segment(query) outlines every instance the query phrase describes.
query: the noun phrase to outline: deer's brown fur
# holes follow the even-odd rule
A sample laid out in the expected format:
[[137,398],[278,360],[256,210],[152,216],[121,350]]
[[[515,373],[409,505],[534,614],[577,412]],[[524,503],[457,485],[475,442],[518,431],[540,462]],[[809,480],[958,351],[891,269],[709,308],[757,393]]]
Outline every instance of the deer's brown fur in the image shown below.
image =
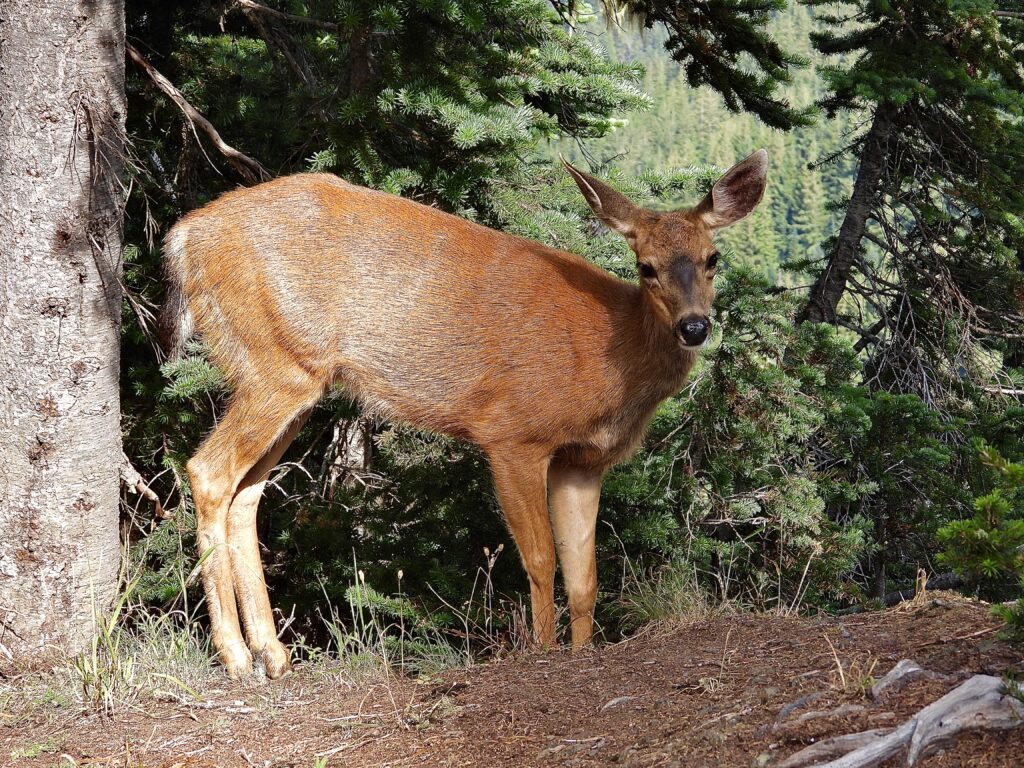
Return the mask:
[[681,387],[698,353],[681,341],[681,322],[708,316],[713,298],[712,233],[751,212],[763,193],[767,158],[762,149],[729,171],[696,209],[662,214],[638,208],[604,183],[566,164],[597,216],[628,239],[639,260],[655,273],[638,284],[623,282],[575,255],[492,230],[399,197],[356,187],[329,175],[295,175],[227,194],[183,218],[166,237],[165,258],[170,290],[162,323],[173,346],[179,347],[194,329],[201,334],[233,388],[230,406],[218,426],[187,465],[198,517],[198,542],[215,646],[232,675],[242,674],[257,653],[273,678],[288,670],[288,653],[276,637],[256,540],[256,509],[267,476],[327,387],[341,383],[369,409],[392,419],[476,442],[488,456],[501,505],[530,578],[535,639],[546,644],[554,641],[553,582],[557,549],[569,598],[573,645],[589,643],[596,586],[594,531],[601,480],[607,468],[634,451],[658,403]]

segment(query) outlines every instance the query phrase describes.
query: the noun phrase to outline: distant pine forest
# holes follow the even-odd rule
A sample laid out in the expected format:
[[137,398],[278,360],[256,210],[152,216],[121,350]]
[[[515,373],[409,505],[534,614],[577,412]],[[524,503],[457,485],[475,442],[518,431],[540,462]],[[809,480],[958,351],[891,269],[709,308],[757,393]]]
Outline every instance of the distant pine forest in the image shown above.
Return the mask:
[[[613,166],[626,174],[640,174],[656,166],[661,171],[711,164],[726,168],[759,147],[768,149],[771,159],[768,189],[755,217],[721,234],[731,264],[752,267],[776,283],[794,285],[799,278],[778,268],[793,259],[819,259],[824,255],[823,244],[837,230],[837,215],[830,212],[830,202],[848,197],[856,167],[849,157],[832,159],[862,128],[863,120],[847,113],[787,132],[772,129],[751,114],[730,112],[720,95],[707,86],[691,87],[682,68],[671,59],[664,45],[666,35],[662,29],[638,30],[636,24],[597,19],[579,32],[594,36],[616,61],[638,61],[644,68],[643,89],[650,98],[650,109],[632,114],[611,135],[579,145],[566,139],[550,145],[552,157],[561,152],[574,163],[588,160],[598,166]],[[799,54],[812,64],[825,59],[812,49],[809,35],[816,25],[810,8],[792,3],[786,10],[777,14],[770,29],[784,49]],[[782,93],[793,106],[807,107],[824,94],[824,86],[814,65],[792,70],[792,81]],[[695,200],[678,200],[679,205],[692,204]]]

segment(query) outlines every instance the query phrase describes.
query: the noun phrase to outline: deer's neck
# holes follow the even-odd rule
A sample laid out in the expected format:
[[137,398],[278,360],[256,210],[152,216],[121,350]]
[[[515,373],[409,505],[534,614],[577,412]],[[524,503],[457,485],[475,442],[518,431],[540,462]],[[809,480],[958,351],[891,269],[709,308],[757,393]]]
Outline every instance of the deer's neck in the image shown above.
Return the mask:
[[635,365],[629,369],[630,385],[634,398],[641,407],[651,411],[663,400],[680,389],[697,359],[697,353],[682,347],[671,325],[648,292],[640,288],[632,309],[634,318],[629,327],[635,329],[630,345],[634,350]]

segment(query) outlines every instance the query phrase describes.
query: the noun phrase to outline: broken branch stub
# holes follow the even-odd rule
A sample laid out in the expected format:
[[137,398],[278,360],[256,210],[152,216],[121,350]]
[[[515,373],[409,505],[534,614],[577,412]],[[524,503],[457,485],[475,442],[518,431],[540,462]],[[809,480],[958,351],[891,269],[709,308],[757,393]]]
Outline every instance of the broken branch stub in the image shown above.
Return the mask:
[[270,178],[269,172],[257,161],[226,143],[215,128],[184,96],[176,87],[145,58],[131,43],[126,43],[125,49],[128,56],[179,109],[187,119],[194,130],[198,127],[238,173],[251,183],[256,183]]

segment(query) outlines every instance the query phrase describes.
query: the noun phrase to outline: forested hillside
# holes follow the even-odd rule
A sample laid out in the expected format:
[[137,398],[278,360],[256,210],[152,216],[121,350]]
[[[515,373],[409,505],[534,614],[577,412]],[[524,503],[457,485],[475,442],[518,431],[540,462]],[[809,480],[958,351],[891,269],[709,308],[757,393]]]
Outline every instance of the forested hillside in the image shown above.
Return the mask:
[[[776,283],[795,284],[798,278],[777,268],[790,259],[821,258],[824,242],[836,232],[837,214],[829,212],[829,201],[839,201],[850,192],[855,165],[848,156],[834,157],[844,148],[865,118],[861,114],[844,115],[785,132],[768,126],[752,114],[730,111],[719,93],[707,86],[692,87],[679,65],[670,58],[664,44],[668,34],[661,28],[642,30],[627,15],[610,24],[598,19],[583,27],[581,34],[593,36],[615,60],[639,62],[645,72],[641,85],[651,101],[648,109],[630,113],[607,136],[578,145],[569,141],[558,142],[557,149],[574,161],[585,156],[602,167],[613,167],[623,173],[636,174],[655,169],[684,168],[707,165],[727,167],[758,147],[768,148],[771,158],[769,185],[758,216],[721,235],[733,263],[754,268]],[[793,2],[773,17],[767,28],[783,47],[815,65],[828,59],[814,49],[809,35],[816,26],[811,8]],[[784,87],[787,98],[798,108],[812,107],[826,89],[814,65],[791,70],[791,82]],[[693,202],[689,199],[665,199],[665,206]]]

